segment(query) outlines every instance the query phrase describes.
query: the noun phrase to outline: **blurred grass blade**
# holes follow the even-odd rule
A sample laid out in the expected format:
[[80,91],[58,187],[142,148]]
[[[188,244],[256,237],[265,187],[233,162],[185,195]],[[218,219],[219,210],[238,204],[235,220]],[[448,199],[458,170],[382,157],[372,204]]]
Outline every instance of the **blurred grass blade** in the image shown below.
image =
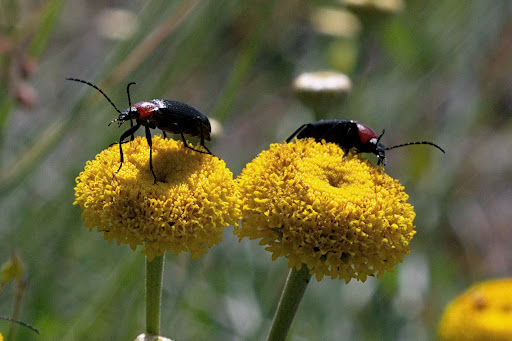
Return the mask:
[[268,29],[268,23],[272,18],[273,10],[275,3],[273,0],[272,3],[267,4],[258,25],[246,42],[239,56],[236,61],[229,80],[220,99],[211,116],[221,122],[224,121],[235,100],[236,94],[242,83],[246,78],[256,58],[257,53],[263,40],[264,34]]
[[[3,136],[3,132],[5,131],[7,124],[9,116],[9,113],[12,108],[12,100],[10,100],[7,96],[2,94],[3,99],[3,103],[0,106],[0,136]],[[2,144],[3,140],[0,140],[0,145]]]
[[108,81],[118,82],[125,79],[135,68],[143,63],[143,62],[154,50],[157,47],[181,24],[196,7],[200,1],[198,0],[193,1],[187,1],[181,6],[159,26],[147,36],[147,38],[138,45],[121,63],[112,73],[112,74]]
[[50,150],[59,140],[64,134],[70,124],[72,116],[71,116],[61,118],[48,127],[40,136],[35,138],[33,144],[28,147],[15,159],[5,163],[1,169],[0,167],[0,194],[3,194],[14,187],[23,180],[26,176]]
[[54,30],[63,6],[67,0],[50,0],[47,4],[42,10],[41,18],[39,27],[35,31],[35,33],[28,50],[28,55],[34,57],[38,57],[42,54],[45,49],[50,36]]

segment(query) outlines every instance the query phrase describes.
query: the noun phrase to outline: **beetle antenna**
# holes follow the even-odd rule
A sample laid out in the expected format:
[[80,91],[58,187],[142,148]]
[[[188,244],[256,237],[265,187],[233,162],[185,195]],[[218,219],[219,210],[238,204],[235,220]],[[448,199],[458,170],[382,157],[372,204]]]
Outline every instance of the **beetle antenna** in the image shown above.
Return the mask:
[[438,145],[431,142],[425,141],[420,141],[416,142],[410,142],[402,144],[397,145],[390,147],[385,148],[385,150],[388,150],[397,148],[410,145],[421,144],[430,145],[435,147],[444,153],[445,153],[444,149],[442,148]]
[[[129,105],[129,110],[131,114],[132,109],[130,93],[129,90],[130,86],[136,84],[136,82],[131,82],[127,84],[127,93]],[[130,127],[133,127],[133,119],[130,119]],[[132,133],[131,135],[131,139],[133,142],[134,138],[134,133]]]
[[131,103],[131,99],[129,89],[131,85],[135,85],[137,83],[135,82],[131,82],[127,84],[127,93],[129,105],[130,110],[131,112],[131,107],[132,107]]
[[[108,101],[115,109],[118,113],[122,113],[121,112],[115,105],[107,95],[99,88],[95,85],[87,81],[81,79],[73,78],[66,78],[66,80],[69,80],[79,82],[90,86],[94,88],[100,92]],[[129,86],[131,83],[128,85]],[[129,92],[128,95],[129,97]]]
[[380,141],[380,140],[384,134],[385,133],[385,129],[383,129],[381,134],[379,136],[377,140],[377,145]]

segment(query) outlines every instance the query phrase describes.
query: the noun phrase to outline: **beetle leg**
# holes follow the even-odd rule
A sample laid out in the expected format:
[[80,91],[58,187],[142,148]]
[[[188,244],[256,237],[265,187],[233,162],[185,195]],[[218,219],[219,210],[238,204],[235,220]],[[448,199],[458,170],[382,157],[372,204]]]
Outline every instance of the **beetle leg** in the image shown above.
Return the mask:
[[166,132],[162,130],[163,137],[164,139],[167,138]]
[[302,125],[287,138],[286,141],[288,143],[297,135],[303,130],[311,124],[307,123]]
[[157,182],[157,179],[153,169],[152,158],[152,141],[150,129],[147,125],[145,125],[145,129],[146,137],[148,144],[150,148],[150,169],[154,178],[154,184],[158,183]]
[[[130,126],[132,129],[133,125],[133,121],[134,120],[130,119]],[[134,133],[132,133],[131,136],[130,140],[133,141],[134,139]]]
[[135,133],[135,131],[139,129],[141,125],[142,124],[138,123],[136,125],[130,128],[122,134],[119,141],[120,157],[120,165],[117,171],[114,173],[113,178],[119,172],[122,166],[124,161],[124,157],[122,149],[123,140],[127,138],[129,136]]
[[207,153],[211,155],[215,155],[204,145],[204,141],[203,140],[200,144],[205,150],[206,148]]
[[350,148],[346,149],[348,148],[343,148],[342,146],[342,149],[344,153],[342,159],[344,162],[346,157],[347,156],[350,150]]
[[[207,153],[212,154],[205,146],[205,149],[209,152],[202,151],[194,148],[190,146],[187,142],[181,129],[181,128],[178,123],[174,123],[178,130],[181,136],[185,147],[200,153],[209,154]],[[204,139],[202,139],[201,145],[204,147]],[[201,136],[202,138],[202,133]]]
[[[119,142],[118,143],[117,141],[112,143],[107,147],[110,147],[119,143]],[[123,141],[122,144],[124,144],[132,141],[130,140],[126,140],[128,141]]]
[[205,146],[203,130],[203,126],[201,126],[201,127],[200,144],[203,148],[207,150],[209,154],[213,155],[211,151]]

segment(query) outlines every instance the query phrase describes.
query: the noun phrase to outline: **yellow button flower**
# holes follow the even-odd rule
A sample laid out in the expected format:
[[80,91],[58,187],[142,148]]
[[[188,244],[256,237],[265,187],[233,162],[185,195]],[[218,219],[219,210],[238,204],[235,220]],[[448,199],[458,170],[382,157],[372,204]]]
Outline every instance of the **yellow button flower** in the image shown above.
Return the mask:
[[260,245],[268,245],[266,249],[271,252],[273,260],[284,255],[288,260],[288,266],[300,269],[304,263],[319,281],[325,276],[344,279],[347,283],[353,278],[363,281],[369,276],[383,277],[384,271],[392,271],[394,265],[409,253],[408,244],[415,233],[413,223],[415,214],[411,205],[407,203],[408,196],[398,182],[384,173],[382,168],[351,153],[345,156],[341,148],[333,143],[318,143],[311,139],[303,139],[287,144],[274,144],[248,164],[237,179],[242,193],[242,226],[234,230],[240,239],[247,237],[251,239],[261,238]]
[[140,245],[145,245],[144,253],[149,261],[167,251],[171,251],[176,254],[182,251],[190,251],[193,258],[198,258],[208,248],[220,242],[224,227],[238,223],[240,213],[239,194],[231,173],[223,161],[211,155],[199,153],[186,148],[182,142],[155,136],[153,140],[153,166],[158,181],[155,185],[149,166],[149,149],[145,138],[138,138],[123,145],[124,163],[119,172],[114,176],[120,164],[119,146],[115,145],[97,155],[95,160],[87,162],[85,169],[76,180],[74,204],[81,207],[85,226],[91,230],[95,227],[103,233],[106,240],[127,244],[133,249]]
[[497,280],[489,281],[478,284],[471,287],[448,305],[439,324],[438,332],[441,340],[449,341],[453,340],[470,341],[475,341],[492,340],[499,341],[512,340],[512,278],[508,278]]

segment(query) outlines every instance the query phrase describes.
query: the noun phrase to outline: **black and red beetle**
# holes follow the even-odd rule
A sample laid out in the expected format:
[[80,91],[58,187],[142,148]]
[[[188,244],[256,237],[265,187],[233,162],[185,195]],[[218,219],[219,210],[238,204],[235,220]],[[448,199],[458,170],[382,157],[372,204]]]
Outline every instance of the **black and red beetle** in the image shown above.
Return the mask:
[[346,154],[352,149],[359,153],[372,153],[376,155],[378,160],[378,164],[386,165],[385,151],[396,148],[416,144],[424,144],[433,146],[446,153],[441,147],[431,142],[424,141],[410,142],[389,147],[385,147],[380,141],[384,133],[384,129],[379,136],[368,126],[354,120],[338,119],[326,119],[301,125],[285,142],[290,142],[295,136],[299,139],[311,137],[319,142],[322,140],[333,143],[338,144]]
[[[144,126],[146,138],[150,149],[150,169],[154,178],[154,183],[157,182],[156,176],[153,170],[152,157],[152,142],[150,129],[160,129],[166,138],[166,132],[180,134],[184,144],[188,148],[201,153],[212,154],[209,149],[205,146],[204,141],[206,140],[210,141],[211,128],[210,123],[207,117],[197,109],[185,103],[171,100],[159,99],[155,99],[148,101],[137,102],[132,107],[130,97],[129,88],[134,82],[127,84],[127,94],[130,108],[120,111],[105,93],[95,85],[87,81],[75,78],[65,78],[68,80],[79,82],[90,86],[96,89],[106,98],[119,114],[117,118],[110,122],[109,125],[115,122],[120,126],[125,122],[135,120],[136,124],[133,125],[122,134],[119,141],[120,155],[120,165],[114,176],[118,173],[122,166],[124,160],[122,148],[123,141],[130,136],[133,141],[134,133],[142,126]],[[206,151],[199,150],[190,146],[185,139],[184,135],[200,138],[200,144]]]

